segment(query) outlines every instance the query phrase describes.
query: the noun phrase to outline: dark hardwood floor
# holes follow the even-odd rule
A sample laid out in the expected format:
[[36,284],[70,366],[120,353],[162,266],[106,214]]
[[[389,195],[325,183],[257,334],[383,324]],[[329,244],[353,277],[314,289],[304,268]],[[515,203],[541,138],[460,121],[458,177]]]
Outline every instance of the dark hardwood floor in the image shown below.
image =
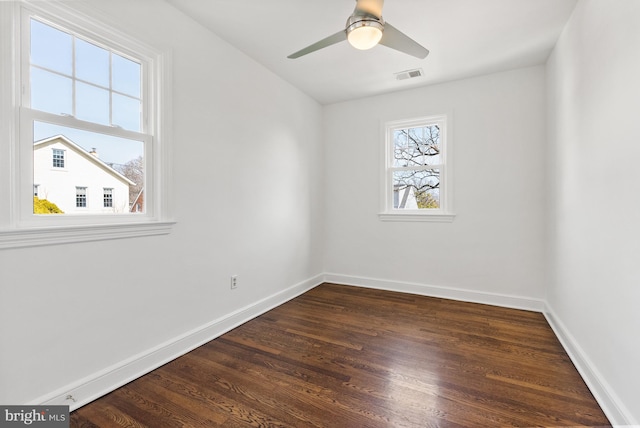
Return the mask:
[[609,426],[609,423],[542,315],[538,313],[398,293],[329,284],[323,284],[72,413],[70,426],[77,427],[272,427],[388,427]]

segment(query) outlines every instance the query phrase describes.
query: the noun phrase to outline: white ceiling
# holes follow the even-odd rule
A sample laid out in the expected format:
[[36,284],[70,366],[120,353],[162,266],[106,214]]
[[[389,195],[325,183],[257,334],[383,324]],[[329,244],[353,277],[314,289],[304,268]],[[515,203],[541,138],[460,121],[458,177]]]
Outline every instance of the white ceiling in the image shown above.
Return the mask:
[[[257,61],[321,103],[326,104],[404,89],[544,63],[578,0],[386,0],[382,14],[385,20],[430,50],[430,54],[423,61],[380,45],[368,51],[357,51],[345,41],[296,59],[287,59],[288,55],[344,28],[346,20],[356,6],[354,0],[167,0],[173,5]],[[394,73],[416,68],[423,69],[425,76],[401,81],[395,79]]]

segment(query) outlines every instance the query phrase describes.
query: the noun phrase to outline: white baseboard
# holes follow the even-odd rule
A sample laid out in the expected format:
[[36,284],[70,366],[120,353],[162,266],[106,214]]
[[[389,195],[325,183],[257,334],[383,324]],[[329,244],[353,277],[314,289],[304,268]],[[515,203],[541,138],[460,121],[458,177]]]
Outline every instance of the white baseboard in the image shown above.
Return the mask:
[[639,426],[640,422],[634,421],[629,412],[624,406],[613,390],[600,373],[570,332],[547,303],[545,306],[544,314],[548,322],[575,366],[610,422],[615,427]]
[[544,301],[540,299],[494,293],[483,292],[472,290],[449,287],[437,286],[408,282],[379,279],[327,273],[324,277],[325,282],[400,292],[440,298],[512,308],[539,312],[543,312],[545,305]]
[[75,382],[37,399],[28,404],[41,405],[69,405],[72,411],[132,381],[206,343],[267,311],[284,303],[322,283],[324,279],[323,275],[318,275],[261,300],[216,320],[192,330],[152,348]]

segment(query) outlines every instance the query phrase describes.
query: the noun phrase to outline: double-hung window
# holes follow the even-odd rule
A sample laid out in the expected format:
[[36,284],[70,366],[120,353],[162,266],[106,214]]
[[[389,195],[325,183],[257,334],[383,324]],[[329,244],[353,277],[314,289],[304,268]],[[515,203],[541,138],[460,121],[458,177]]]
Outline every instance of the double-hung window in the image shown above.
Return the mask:
[[86,208],[87,206],[87,188],[85,187],[76,187],[76,207],[79,208]]
[[64,168],[64,150],[57,149],[53,149],[52,152],[52,161],[53,165],[51,165],[55,168]]
[[388,122],[384,125],[384,161],[382,185],[382,211],[379,218],[386,221],[452,221],[454,216],[451,211],[451,158],[449,154],[450,144],[447,128],[447,117],[443,115]]
[[113,189],[111,188],[104,188],[103,191],[103,207],[105,208],[109,208],[113,207]]
[[[0,212],[0,247],[22,246],[20,231],[36,228],[42,235],[42,243],[63,242],[168,233],[172,223],[169,219],[167,162],[169,126],[167,56],[118,30],[102,24],[99,17],[87,15],[57,2],[22,1],[0,4],[1,36],[9,41],[0,44],[0,76],[14,76],[8,81],[0,82],[4,93],[12,94],[11,101],[1,105],[7,132],[3,137],[13,146],[10,164],[12,175],[8,189],[0,189],[11,196],[11,208]],[[33,189],[36,182],[40,198],[60,208],[55,214],[43,213],[34,206]],[[33,232],[29,232],[29,245],[39,245]],[[142,193],[146,202],[142,206],[133,199]],[[101,195],[103,203],[87,203],[88,199],[98,201]],[[87,183],[87,187],[76,187],[77,182]],[[75,232],[64,236],[71,227]]]

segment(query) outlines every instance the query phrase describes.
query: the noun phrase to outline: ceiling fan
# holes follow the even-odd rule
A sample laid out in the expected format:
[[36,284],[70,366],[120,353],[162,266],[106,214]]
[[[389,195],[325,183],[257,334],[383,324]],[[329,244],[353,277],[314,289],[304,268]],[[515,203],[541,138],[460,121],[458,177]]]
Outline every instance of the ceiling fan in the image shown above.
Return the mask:
[[384,0],[356,0],[356,6],[354,11],[347,20],[345,29],[338,32],[292,54],[288,58],[294,59],[345,40],[357,49],[364,50],[372,48],[378,44],[380,44],[413,56],[422,59],[428,55],[429,51],[387,22],[382,19],[382,8]]

